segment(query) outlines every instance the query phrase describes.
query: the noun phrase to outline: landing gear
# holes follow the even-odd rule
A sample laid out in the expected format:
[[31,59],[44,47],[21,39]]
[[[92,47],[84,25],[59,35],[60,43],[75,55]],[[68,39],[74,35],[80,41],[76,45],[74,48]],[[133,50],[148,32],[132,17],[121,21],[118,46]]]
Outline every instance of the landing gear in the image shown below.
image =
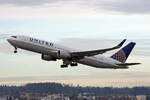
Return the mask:
[[17,53],[17,47],[15,47],[14,53]]
[[16,49],[14,52],[15,53],[17,53]]
[[60,68],[67,68],[69,66],[64,64],[60,66],[62,67]]
[[76,63],[71,63],[70,66],[78,66],[78,64]]
[[62,63],[61,68],[67,68],[70,63],[70,61],[68,60],[63,60],[63,65]]
[[65,68],[69,66],[67,65],[73,66],[77,66],[79,65],[75,62],[72,62],[72,60],[64,59],[63,60],[63,65],[61,65],[61,68]]

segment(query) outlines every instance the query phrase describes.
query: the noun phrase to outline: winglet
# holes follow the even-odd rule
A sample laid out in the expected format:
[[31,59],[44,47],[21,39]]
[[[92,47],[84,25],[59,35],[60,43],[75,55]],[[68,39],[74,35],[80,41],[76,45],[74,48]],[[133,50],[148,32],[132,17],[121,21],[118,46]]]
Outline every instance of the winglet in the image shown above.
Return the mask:
[[116,46],[119,47],[120,47],[125,43],[126,39],[124,39],[121,43]]

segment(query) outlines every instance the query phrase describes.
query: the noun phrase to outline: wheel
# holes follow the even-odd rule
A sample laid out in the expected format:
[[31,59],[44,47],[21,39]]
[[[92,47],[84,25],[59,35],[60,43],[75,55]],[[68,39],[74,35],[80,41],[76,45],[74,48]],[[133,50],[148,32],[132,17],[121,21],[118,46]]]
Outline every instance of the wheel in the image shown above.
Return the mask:
[[61,68],[67,68],[69,66],[67,65],[61,65]]
[[16,49],[14,52],[15,53],[17,53]]
[[76,63],[73,63],[69,65],[73,66],[78,66],[78,64]]

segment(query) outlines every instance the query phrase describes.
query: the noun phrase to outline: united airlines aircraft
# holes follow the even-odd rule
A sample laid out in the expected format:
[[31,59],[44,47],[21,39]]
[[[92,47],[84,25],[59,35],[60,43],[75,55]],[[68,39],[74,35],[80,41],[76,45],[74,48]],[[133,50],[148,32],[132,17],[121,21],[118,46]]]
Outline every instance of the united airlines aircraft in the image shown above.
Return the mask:
[[102,56],[101,54],[105,53],[105,52],[120,48],[124,43],[127,40],[125,39],[119,44],[118,45],[111,48],[102,49],[98,50],[85,51],[81,51],[63,46],[50,42],[42,40],[36,39],[38,38],[32,38],[32,37],[17,35],[19,36],[12,36],[6,40],[15,48],[14,53],[17,53],[17,48],[18,48],[34,52],[42,54],[41,55],[41,59],[43,60],[50,61],[54,61],[61,60],[62,58],[63,63],[61,66],[61,68],[65,68],[69,66],[68,65],[72,66],[76,66],[79,64],[77,63],[82,64],[98,68],[102,68],[117,69],[126,69],[130,67],[128,66],[140,64],[141,63],[126,63],[126,61],[131,52],[134,47],[136,43],[132,42],[131,42],[120,50],[111,56],[109,57]]

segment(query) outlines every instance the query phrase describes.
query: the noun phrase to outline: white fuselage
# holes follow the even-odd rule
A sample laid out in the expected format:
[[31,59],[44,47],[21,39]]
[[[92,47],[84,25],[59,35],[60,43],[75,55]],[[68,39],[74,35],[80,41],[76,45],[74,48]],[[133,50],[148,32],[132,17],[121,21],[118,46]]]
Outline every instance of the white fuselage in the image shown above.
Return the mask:
[[[77,50],[69,48],[53,43],[41,40],[34,38],[23,36],[17,36],[17,38],[10,38],[9,37],[8,42],[11,44],[15,47],[30,51],[42,54],[54,56],[56,57],[57,56],[56,51],[62,51],[62,53],[64,53],[68,54],[74,51],[80,51],[78,50]],[[109,57],[105,57],[101,55],[97,55],[99,56],[85,57],[82,59],[75,61],[78,63],[86,65],[91,66],[98,68],[115,68],[113,69],[120,68],[125,68],[121,66],[116,65],[122,63]],[[60,57],[60,58],[57,59],[64,59]]]

